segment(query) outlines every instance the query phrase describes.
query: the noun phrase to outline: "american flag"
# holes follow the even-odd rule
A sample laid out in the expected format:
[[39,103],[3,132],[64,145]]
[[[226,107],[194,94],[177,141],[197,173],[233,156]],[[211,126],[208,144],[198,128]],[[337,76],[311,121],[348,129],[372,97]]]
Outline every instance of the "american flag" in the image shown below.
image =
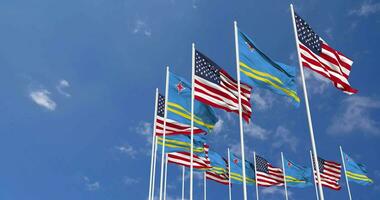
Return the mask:
[[352,94],[357,93],[357,90],[351,87],[348,81],[348,79],[353,61],[338,51],[329,46],[320,36],[316,34],[313,30],[307,23],[307,22],[295,13],[294,12],[298,39],[298,45],[300,50],[301,58],[302,65],[309,68],[323,76],[329,79],[333,82],[334,86],[348,94]]
[[[184,134],[188,135],[191,134],[191,126],[189,125],[180,123],[176,121],[170,119],[166,119],[166,136],[174,135],[179,134]],[[163,136],[164,122],[165,100],[165,97],[159,93],[157,101],[156,125],[156,136]],[[204,131],[198,128],[194,127],[194,134],[197,134],[204,133]]]
[[207,179],[215,181],[222,184],[227,185],[229,184],[229,178],[227,174],[218,174],[214,172],[210,171],[207,171],[206,173],[206,177]]
[[[334,190],[340,190],[341,187],[338,182],[339,182],[341,175],[341,164],[332,161],[328,161],[321,158],[318,158],[319,172],[320,172],[321,184],[326,187],[330,188]],[[318,184],[318,180],[316,172],[314,167],[314,169],[315,179]]]
[[273,167],[267,160],[261,157],[256,155],[256,180],[258,185],[263,186],[269,187],[270,186],[279,186],[283,185],[284,181],[284,178],[282,169],[280,168]]
[[[172,153],[167,153],[168,157],[168,162],[180,165],[187,167],[190,167],[191,165],[191,156],[190,152],[176,152]],[[209,160],[208,156],[208,152],[209,146],[206,144],[204,144],[204,148],[205,154],[202,156],[195,154],[193,154],[193,168],[197,169],[201,169],[206,170],[211,168],[210,160]]]
[[[218,108],[231,112],[239,113],[238,88],[237,81],[232,78],[225,70],[221,68],[210,59],[198,51],[195,51],[195,87],[194,91],[195,99],[201,102],[212,106]],[[251,87],[245,84],[241,83],[241,100],[243,109],[242,111],[244,120],[249,122],[251,115],[251,105],[250,103]]]

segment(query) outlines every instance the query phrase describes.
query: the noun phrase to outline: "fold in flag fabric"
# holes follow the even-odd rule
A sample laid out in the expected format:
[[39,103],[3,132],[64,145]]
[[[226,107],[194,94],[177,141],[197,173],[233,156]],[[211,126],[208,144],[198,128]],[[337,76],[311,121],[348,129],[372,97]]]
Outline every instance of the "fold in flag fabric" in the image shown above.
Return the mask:
[[294,13],[297,32],[297,41],[300,53],[302,65],[309,68],[315,72],[331,80],[335,87],[339,89],[348,94],[352,94],[357,93],[357,90],[351,87],[348,81],[349,75],[351,71],[351,67],[354,62],[340,52],[336,50],[331,47],[317,34],[314,31],[308,23],[295,13]]
[[[204,152],[200,153],[194,153],[193,156],[193,168],[199,170],[208,170],[211,168],[210,161],[208,157],[208,153],[209,147],[207,144],[204,144]],[[170,153],[167,153],[168,162],[180,165],[187,167],[191,167],[191,153],[189,152],[174,152]]]
[[226,160],[219,154],[213,151],[209,151],[208,154],[209,159],[210,159],[212,169],[211,167],[210,171],[211,171],[218,174],[227,174],[228,172],[227,166],[228,164]]
[[[231,153],[230,154],[230,163],[231,167],[230,171],[231,181],[232,183],[241,184],[243,183],[242,164],[242,160],[238,158],[238,157]],[[250,161],[245,161],[246,175],[246,182],[248,185],[252,185],[255,184],[255,178],[254,167],[253,163],[249,162]]]
[[312,171],[310,167],[307,167],[299,165],[285,158],[284,161],[285,175],[287,186],[288,187],[304,188],[305,187],[312,186],[313,184]]
[[[195,98],[199,101],[217,108],[222,109],[228,112],[234,112],[239,114],[238,90],[238,86],[237,81],[232,78],[225,70],[220,67],[210,59],[200,52],[196,50],[195,53],[195,94]],[[250,102],[251,90],[252,89],[249,85],[241,83],[241,93],[242,111],[243,117],[246,122],[250,121],[252,111]]]
[[256,180],[259,186],[267,186],[265,187],[274,186],[282,186],[284,183],[284,178],[283,173],[281,168],[274,167],[265,159],[261,157],[256,155]]
[[[191,124],[191,85],[184,79],[178,76],[173,73],[169,73],[169,90],[167,110],[167,118],[185,124]],[[198,101],[194,101],[194,126],[204,131],[209,132],[213,129],[215,124],[217,121],[214,111],[211,107],[202,103]]]
[[239,31],[238,44],[239,42],[239,51],[240,65],[241,81],[250,85],[263,88],[268,89],[275,93],[286,96],[290,98],[292,102],[297,108],[300,102],[300,99],[297,94],[296,79],[296,68],[274,61],[267,56],[259,49],[255,45],[253,41],[244,33]]
[[348,154],[344,153],[343,152],[344,155],[346,171],[346,175],[349,181],[357,183],[361,185],[369,185],[373,183],[373,180],[368,177],[367,175],[367,171],[364,165],[359,163],[356,163]]
[[[328,161],[318,157],[318,162],[320,174],[321,182],[322,186],[324,186],[334,190],[340,190],[341,186],[339,185],[339,181],[341,177],[341,164],[332,161]],[[313,163],[314,167],[314,174],[315,180],[318,184],[318,179],[317,174],[315,170],[315,166]],[[313,158],[313,162],[314,164],[314,160]]]
[[[187,124],[180,123],[171,119],[167,118],[166,123],[166,127],[165,132],[166,136],[168,136],[182,134],[190,135],[191,133],[191,126]],[[164,119],[165,101],[165,97],[159,93],[158,97],[157,102],[156,125],[156,136],[162,136],[163,134],[164,125],[165,117]],[[194,134],[197,134],[204,133],[204,131],[198,128],[194,127]]]
[[[191,150],[191,139],[189,135],[172,135],[174,136],[169,136],[165,137],[165,151],[166,153],[171,152],[182,152],[182,151],[186,152],[190,152]],[[204,151],[204,138],[201,137],[197,135],[194,135],[193,149],[194,153],[203,153]],[[157,144],[161,146],[158,147],[161,147],[163,143],[163,137],[159,136],[157,138]]]
[[220,183],[224,185],[229,185],[229,179],[228,175],[224,174],[218,174],[214,172],[210,171],[207,171],[206,174],[206,178],[210,180],[212,180],[216,182]]

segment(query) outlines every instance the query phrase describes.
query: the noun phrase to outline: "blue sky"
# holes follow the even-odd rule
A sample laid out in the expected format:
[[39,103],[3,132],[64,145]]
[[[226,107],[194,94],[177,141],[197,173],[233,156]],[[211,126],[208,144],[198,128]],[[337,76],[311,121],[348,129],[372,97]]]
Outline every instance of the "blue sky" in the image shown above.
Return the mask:
[[[235,61],[233,33],[233,20],[237,20],[240,29],[250,36],[263,51],[276,60],[296,65],[296,52],[289,10],[289,1],[270,1],[162,0],[140,1],[116,0],[81,0],[49,1],[1,0],[0,5],[0,62],[2,71],[0,81],[2,98],[0,102],[0,198],[24,200],[65,199],[113,199],[146,199],[148,191],[150,152],[149,138],[153,117],[155,87],[164,90],[165,66],[170,65],[173,72],[190,79],[191,53],[191,43],[196,42],[197,48],[235,76]],[[297,11],[328,43],[354,60],[350,79],[351,85],[359,90],[358,95],[348,96],[335,89],[330,83],[307,71],[307,82],[319,156],[326,159],[340,161],[338,146],[342,145],[345,151],[368,166],[369,174],[375,181],[375,185],[364,187],[352,184],[352,194],[355,199],[367,200],[376,199],[380,194],[380,163],[378,159],[380,130],[380,95],[378,87],[380,83],[378,66],[380,22],[380,2],[367,0],[331,1],[304,0],[293,2]],[[288,158],[300,164],[310,165],[308,150],[310,146],[304,103],[296,110],[284,98],[259,89],[254,89],[253,100],[253,122],[245,127],[247,154],[251,160],[253,149],[276,165],[280,164],[280,150]],[[227,147],[239,152],[237,115],[216,111],[220,119],[216,132],[209,135],[209,142],[212,149],[226,155]],[[180,197],[180,168],[170,164],[168,195],[172,200]],[[228,199],[227,187],[208,181],[208,199]],[[314,188],[301,189],[290,189],[292,199],[314,199]],[[282,188],[259,189],[263,199],[282,199]],[[325,189],[326,199],[347,199],[346,188],[343,183],[342,191],[338,192]],[[199,200],[202,195],[202,182],[197,174],[195,195]],[[241,199],[242,188],[237,184],[233,189],[234,199]],[[254,199],[254,187],[249,187],[249,198]]]

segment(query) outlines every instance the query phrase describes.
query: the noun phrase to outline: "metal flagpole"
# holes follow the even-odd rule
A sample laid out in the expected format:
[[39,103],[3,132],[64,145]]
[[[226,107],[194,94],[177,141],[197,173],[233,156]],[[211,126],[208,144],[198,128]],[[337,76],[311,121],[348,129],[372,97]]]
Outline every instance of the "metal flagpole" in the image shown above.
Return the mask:
[[243,126],[242,111],[241,94],[240,75],[240,60],[239,55],[238,36],[238,32],[237,23],[238,22],[234,21],[235,45],[236,59],[237,76],[238,90],[239,115],[240,137],[241,147],[242,164],[243,184],[243,192],[244,200],[247,200],[247,193],[246,180],[245,161],[245,154],[244,139]]
[[184,200],[184,196],[185,186],[185,166],[182,166],[182,200]]
[[228,147],[228,168],[229,184],[229,200],[232,200],[232,196],[231,185],[231,170],[230,155],[230,151]]
[[152,183],[152,187],[151,200],[155,199],[154,198],[155,188],[155,181],[156,171],[157,155],[157,137],[155,137],[154,143],[155,141],[154,152],[154,157],[153,172]]
[[348,191],[349,197],[350,200],[352,200],[352,198],[350,188],[349,182],[347,177],[346,168],[345,161],[342,148],[340,145],[340,150],[342,161],[343,166],[344,170],[345,177]]
[[168,158],[167,160],[168,156],[166,153],[165,158],[165,171],[164,186],[164,192],[163,196],[164,195],[163,199],[166,200],[166,196],[167,182],[167,172]]
[[191,141],[190,166],[190,200],[193,200],[193,152],[194,154],[193,149],[194,131],[194,85],[195,63],[195,45],[196,44],[192,43],[192,72],[191,76],[192,82],[191,87]]
[[287,184],[286,179],[286,172],[285,168],[284,159],[283,152],[281,152],[282,165],[283,169],[284,182],[285,194],[286,200],[288,200]]
[[312,152],[310,150],[310,156],[312,168],[312,172],[314,183],[316,195],[317,200],[319,200],[318,189],[317,183],[315,179],[314,167],[313,160]]
[[206,175],[206,170],[204,173],[204,200],[207,200],[207,181],[206,178],[207,180]]
[[[259,193],[258,188],[257,175],[256,170],[257,172],[256,161],[256,155],[255,150],[253,154],[254,154],[254,160],[253,158],[254,162],[255,177],[256,192],[256,200],[259,200]],[[244,160],[243,162],[245,162]]]
[[164,120],[163,137],[161,157],[161,168],[160,185],[160,189],[159,200],[162,200],[163,184],[164,174],[164,170],[165,152],[165,146],[166,130],[167,112],[167,107],[169,92],[169,66],[167,66],[166,71],[166,75],[165,94],[165,103],[164,116]]
[[[312,146],[312,151],[314,156],[313,158],[316,164],[318,163],[318,159],[316,146],[314,136],[312,121],[309,105],[308,96],[307,92],[306,85],[303,68],[302,65],[300,58],[300,49],[299,51],[297,32],[295,21],[293,5],[291,3],[290,6],[292,15],[292,19],[294,31],[294,35],[295,37],[298,55],[299,66],[301,74],[302,83],[303,87],[306,110],[308,121],[308,123],[310,134]],[[316,167],[317,176],[318,182],[318,186],[321,200],[325,200],[324,199],[323,191],[321,183],[319,167]]]
[[152,140],[151,160],[150,173],[149,193],[149,195],[148,199],[152,200],[152,190],[154,190],[152,183],[154,174],[153,171],[154,159],[155,147],[155,143],[156,121],[157,106],[158,94],[158,88],[156,88],[155,99],[154,117],[153,129]]

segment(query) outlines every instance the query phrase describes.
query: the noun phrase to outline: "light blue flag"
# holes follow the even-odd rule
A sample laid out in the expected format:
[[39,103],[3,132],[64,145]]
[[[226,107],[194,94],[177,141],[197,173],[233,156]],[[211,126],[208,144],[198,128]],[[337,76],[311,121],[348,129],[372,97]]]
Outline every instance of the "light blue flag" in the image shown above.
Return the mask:
[[346,173],[347,177],[349,181],[357,183],[363,185],[368,185],[373,183],[373,180],[371,179],[367,176],[367,172],[364,165],[359,163],[357,163],[349,156],[345,153],[343,153],[345,161]]
[[[166,136],[165,139],[165,151],[166,153],[175,152],[190,152],[191,148],[191,139],[189,135],[174,135],[170,136]],[[194,139],[193,146],[195,155],[196,154],[200,153],[204,153],[204,147],[205,139],[203,136],[199,135],[194,135]],[[163,144],[163,140],[162,136],[157,136],[158,152],[162,152],[161,148]]]
[[289,97],[294,105],[298,107],[300,100],[297,94],[296,81],[296,68],[285,64],[273,61],[255,46],[254,42],[246,35],[239,31],[239,51],[240,65],[241,81],[250,85],[254,86],[268,89],[275,93]]
[[[231,174],[230,173],[231,179],[231,181],[232,183],[241,184],[243,183],[242,164],[242,160],[236,156],[234,154],[230,153],[230,164],[231,170],[230,168]],[[254,185],[255,183],[255,178],[254,167],[253,163],[249,162],[250,161],[245,161],[246,175],[246,181],[247,185]]]
[[313,185],[313,181],[311,168],[298,165],[293,162],[289,160],[284,158],[284,165],[285,169],[286,181],[288,187],[295,187],[302,188],[306,187],[311,186]]
[[[191,84],[183,78],[178,76],[173,73],[170,73],[169,78],[169,90],[167,110],[167,115],[168,119],[171,119],[184,124],[191,124]],[[210,132],[213,128],[217,120],[213,109],[209,106],[194,100],[194,126],[199,128],[206,132]]]
[[209,170],[218,174],[227,174],[228,172],[227,167],[227,163],[225,159],[219,154],[213,151],[209,151],[208,154],[208,156],[210,160],[211,167],[213,167]]

